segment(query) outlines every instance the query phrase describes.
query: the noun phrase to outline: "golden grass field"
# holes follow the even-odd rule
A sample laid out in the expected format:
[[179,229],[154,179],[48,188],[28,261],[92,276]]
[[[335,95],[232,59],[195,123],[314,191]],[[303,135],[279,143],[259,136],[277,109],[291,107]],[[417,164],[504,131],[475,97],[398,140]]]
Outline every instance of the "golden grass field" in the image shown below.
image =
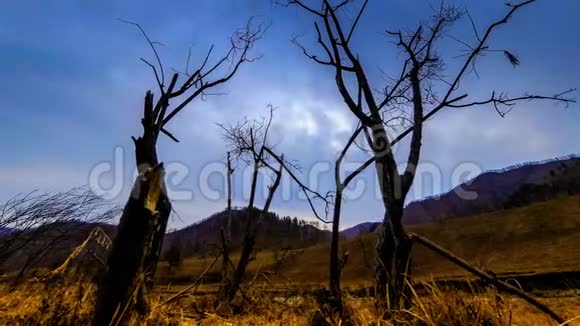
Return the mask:
[[[436,326],[443,325],[516,326],[557,325],[548,318],[519,300],[498,293],[492,290],[474,294],[457,291],[441,291],[434,287],[426,294],[416,297],[414,307],[410,310],[401,311],[388,320],[380,320],[371,298],[357,298],[346,296],[345,303],[355,325],[407,325]],[[165,298],[159,295],[152,295],[152,310],[144,319],[131,318],[129,325],[319,325],[312,322],[320,308],[310,295],[295,294],[284,301],[274,297],[264,288],[258,286],[247,292],[253,303],[246,306],[243,313],[227,318],[212,313],[213,296],[204,295],[196,296],[185,296],[181,299],[167,304],[160,304]],[[0,288],[0,322],[5,325],[89,325],[94,301],[94,286],[88,283],[80,283],[47,287],[40,284],[27,284],[16,290],[11,292],[5,287]],[[568,296],[556,298],[545,298],[540,301],[552,306],[554,310],[569,321],[569,325],[580,325],[575,317],[580,315],[580,298],[577,293],[570,292]],[[293,298],[300,298],[300,303],[286,304]],[[327,317],[326,320],[336,325],[341,322]]]
[[[571,196],[519,208],[500,211],[467,218],[453,219],[432,224],[410,226],[408,230],[428,238],[480,268],[491,270],[497,273],[541,273],[559,271],[580,271],[580,196]],[[278,277],[274,277],[272,281],[285,282],[307,286],[326,285],[328,274],[328,244],[323,244],[301,250],[287,262]],[[352,240],[342,241],[342,251],[349,251],[349,260],[343,272],[343,283],[347,286],[366,286],[371,284],[374,273],[374,254],[376,239],[372,234]],[[444,260],[435,254],[417,245],[414,249],[414,276],[419,280],[427,281],[433,278],[445,278],[469,276],[467,272]],[[209,265],[213,257],[185,259],[180,269],[171,274],[173,282],[189,278],[192,282]],[[257,252],[256,258],[249,266],[249,274],[268,267],[274,263],[274,253],[267,250]],[[160,268],[161,275],[168,270],[167,264],[162,262]],[[220,264],[216,264],[211,271],[218,273]],[[234,254],[233,261],[237,260]]]
[[[479,267],[502,273],[536,273],[580,270],[580,196],[572,196],[517,209],[505,210],[473,217],[410,227],[409,230],[429,238]],[[246,303],[242,313],[228,318],[221,317],[213,312],[213,294],[206,294],[216,289],[217,284],[202,284],[195,295],[190,293],[168,304],[159,304],[197,279],[213,258],[186,258],[179,270],[169,273],[167,265],[163,262],[159,269],[162,281],[151,295],[153,309],[143,321],[132,320],[132,324],[163,325],[311,325],[319,307],[310,290],[326,286],[328,270],[327,246],[321,245],[299,251],[286,260],[277,274],[267,274],[268,280],[260,278],[244,290],[253,303]],[[441,290],[427,281],[437,278],[464,277],[466,273],[422,248],[415,248],[414,280],[428,285],[427,290],[415,295],[413,309],[397,313],[391,320],[380,321],[371,298],[349,296],[349,291],[372,285],[373,273],[374,236],[368,235],[357,239],[344,241],[342,249],[351,253],[343,275],[343,286],[346,290],[346,304],[356,325],[482,325],[558,325],[519,299],[487,289],[479,292]],[[94,285],[87,282],[69,282],[58,285],[47,285],[29,282],[12,291],[7,286],[0,286],[0,324],[13,325],[86,325],[89,321],[93,303]],[[572,320],[569,325],[580,325],[574,318],[580,315],[580,292],[577,288],[568,290],[533,292],[540,300],[566,319]],[[270,271],[274,260],[274,252],[261,250],[249,267],[248,278],[252,279],[262,271]],[[218,263],[210,272],[218,273]]]

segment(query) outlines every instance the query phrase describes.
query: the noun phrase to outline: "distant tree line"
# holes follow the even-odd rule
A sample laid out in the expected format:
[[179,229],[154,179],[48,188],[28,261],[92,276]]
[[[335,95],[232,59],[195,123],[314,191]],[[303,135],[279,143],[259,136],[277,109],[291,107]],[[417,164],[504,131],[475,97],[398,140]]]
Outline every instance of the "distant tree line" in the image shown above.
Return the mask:
[[[285,248],[292,249],[304,248],[318,243],[329,238],[330,233],[315,227],[316,223],[306,221],[290,216],[280,216],[272,211],[264,216],[261,225],[261,232],[257,235],[256,247],[276,250]],[[173,248],[175,243],[179,244],[182,257],[205,256],[215,255],[216,249],[214,245],[220,242],[220,232],[228,216],[227,210],[213,214],[207,218],[186,228],[168,235],[164,255]],[[232,237],[231,241],[233,249],[239,249],[241,245],[244,231],[248,216],[245,208],[234,208],[232,212],[231,233]]]

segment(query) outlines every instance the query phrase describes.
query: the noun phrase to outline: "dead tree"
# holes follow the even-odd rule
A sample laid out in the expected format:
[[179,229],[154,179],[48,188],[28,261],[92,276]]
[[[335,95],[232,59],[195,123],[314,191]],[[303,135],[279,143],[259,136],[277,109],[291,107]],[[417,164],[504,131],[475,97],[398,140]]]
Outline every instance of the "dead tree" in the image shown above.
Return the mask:
[[[319,199],[328,204],[328,196],[323,196],[307,187],[299,180],[294,172],[296,165],[285,159],[283,154],[278,154],[273,151],[272,147],[268,142],[268,135],[273,117],[274,108],[269,106],[270,112],[269,119],[249,121],[245,120],[232,127],[219,126],[224,130],[224,137],[230,148],[235,159],[245,163],[252,167],[252,173],[249,202],[246,211],[246,223],[243,236],[240,258],[234,269],[231,278],[222,284],[217,304],[217,310],[223,313],[231,313],[231,303],[239,290],[246,272],[247,266],[251,262],[261,224],[269,212],[273,198],[280,183],[283,171],[288,173],[294,182],[298,184],[302,192],[306,197],[315,216],[324,221],[318,214],[312,200]],[[273,176],[264,205],[261,209],[255,208],[258,177],[261,170],[266,170]],[[232,199],[228,195],[228,201]],[[232,189],[228,189],[229,194]]]
[[[165,187],[163,166],[158,158],[156,145],[160,134],[164,134],[176,142],[179,142],[167,129],[167,124],[192,102],[210,95],[216,95],[211,90],[229,81],[239,70],[244,63],[254,61],[248,55],[256,41],[260,39],[263,33],[263,26],[254,26],[251,19],[247,25],[234,33],[230,39],[230,46],[224,55],[214,60],[212,45],[197,68],[190,69],[191,51],[188,55],[184,72],[175,72],[167,84],[164,67],[156,48],[157,43],[152,41],[139,25],[130,22],[140,30],[152,49],[156,61],[155,65],[146,60],[140,59],[152,68],[160,94],[156,102],[152,92],[148,90],[145,96],[143,115],[141,122],[144,131],[140,137],[134,139],[136,164],[139,174],[122,216],[109,258],[107,272],[99,288],[94,323],[98,325],[107,324],[111,321],[116,310],[129,304],[128,300],[137,285],[143,288],[137,292],[142,312],[147,309],[144,282],[149,289],[152,285],[171,209],[171,205]],[[148,199],[143,197],[143,188],[155,195]],[[151,202],[151,198],[155,198],[156,202]]]
[[[279,185],[283,169],[273,167],[266,151],[268,133],[272,119],[272,114],[268,121],[244,121],[230,128],[222,127],[226,141],[237,159],[246,162],[252,169],[250,196],[246,212],[246,222],[239,261],[233,272],[232,278],[223,283],[220,292],[221,296],[218,300],[217,310],[227,313],[231,313],[230,303],[234,298],[241,284],[247,267],[251,260],[255,245],[259,226],[265,216],[269,211],[270,204]],[[255,208],[257,184],[260,170],[265,168],[274,174],[274,180],[269,187],[269,191],[263,208],[259,210]],[[230,168],[230,157],[228,152],[228,181]],[[232,199],[228,195],[228,202]],[[228,188],[228,194],[232,191]],[[225,238],[221,241],[226,242]]]
[[[377,252],[376,287],[381,308],[385,310],[396,309],[409,302],[405,294],[406,278],[410,264],[411,242],[406,235],[402,222],[404,202],[413,182],[420,157],[424,122],[444,108],[461,108],[491,105],[502,118],[519,102],[529,100],[548,100],[565,103],[574,102],[568,96],[572,90],[546,96],[525,93],[521,96],[511,97],[504,92],[491,91],[490,97],[471,101],[468,93],[460,93],[459,86],[466,75],[476,72],[476,60],[487,54],[501,53],[515,66],[519,64],[519,59],[507,50],[490,48],[490,37],[518,11],[537,0],[529,0],[514,4],[507,3],[507,13],[497,21],[491,23],[481,32],[470,17],[475,37],[474,41],[457,40],[465,49],[464,58],[457,71],[447,71],[444,60],[437,52],[437,46],[443,38],[454,38],[448,33],[454,23],[464,17],[463,12],[455,7],[441,7],[427,23],[423,23],[410,31],[399,29],[387,32],[385,36],[394,41],[403,54],[400,72],[384,86],[376,87],[369,78],[367,72],[351,42],[369,0],[364,0],[356,11],[353,22],[345,22],[343,10],[355,2],[351,0],[336,2],[329,0],[320,0],[318,5],[311,5],[302,0],[273,0],[284,6],[295,5],[315,17],[314,30],[322,53],[316,54],[311,52],[294,37],[293,41],[310,60],[333,70],[337,88],[347,107],[363,127],[372,151],[372,157],[360,167],[363,168],[374,163],[385,210]],[[411,134],[409,154],[404,163],[404,169],[401,174],[391,146]],[[403,131],[392,139],[387,131],[396,132],[401,126]]]

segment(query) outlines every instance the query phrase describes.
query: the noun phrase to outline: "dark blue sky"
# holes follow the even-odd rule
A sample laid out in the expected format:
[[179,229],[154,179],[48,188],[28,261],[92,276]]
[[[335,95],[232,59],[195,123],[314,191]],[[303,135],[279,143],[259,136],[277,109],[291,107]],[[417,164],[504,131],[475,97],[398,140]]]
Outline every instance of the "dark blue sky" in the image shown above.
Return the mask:
[[[263,56],[259,61],[246,65],[230,83],[220,89],[228,94],[194,103],[168,127],[181,141],[178,145],[163,138],[159,144],[160,157],[167,162],[180,162],[189,169],[188,177],[175,187],[193,190],[194,200],[176,201],[175,206],[182,220],[172,221],[173,228],[190,223],[226,206],[224,199],[212,200],[199,187],[200,174],[222,159],[225,149],[216,122],[229,123],[244,117],[258,117],[266,113],[266,103],[277,106],[274,136],[280,150],[303,165],[305,179],[317,168],[334,161],[337,150],[350,134],[355,123],[337,92],[332,71],[308,60],[288,39],[298,33],[309,48],[319,50],[313,42],[312,17],[297,9],[272,6],[269,0],[89,1],[24,1],[0,3],[0,148],[0,202],[19,192],[34,190],[61,190],[88,182],[91,169],[100,163],[113,160],[114,147],[125,148],[124,166],[130,168],[133,161],[131,137],[140,133],[139,118],[144,91],[155,87],[151,72],[138,58],[152,56],[138,31],[116,19],[121,18],[140,23],[153,39],[166,44],[159,50],[167,66],[183,68],[189,46],[198,60],[213,43],[217,54],[226,47],[229,35],[252,16],[271,25],[265,36],[255,47],[253,54]],[[580,113],[576,104],[567,108],[547,102],[525,102],[502,120],[490,107],[443,111],[427,123],[422,160],[427,170],[434,171],[410,196],[414,199],[448,190],[454,183],[452,175],[462,163],[469,162],[484,170],[499,168],[516,163],[580,152]],[[519,13],[492,38],[492,47],[511,50],[519,56],[522,65],[514,69],[501,54],[487,56],[480,61],[479,78],[471,75],[461,87],[475,99],[487,97],[492,90],[505,90],[515,95],[525,91],[549,94],[580,86],[578,63],[580,55],[580,2],[573,0],[540,0]],[[430,14],[430,6],[439,2],[394,0],[388,1],[371,0],[353,44],[375,84],[381,86],[380,70],[395,72],[401,59],[398,51],[381,33],[388,29],[413,26]],[[344,226],[367,220],[376,220],[382,215],[381,204],[375,197],[373,172],[369,171],[359,179],[368,185],[362,195],[348,202],[344,214]],[[454,1],[469,9],[480,29],[505,13],[504,0],[470,1]],[[287,200],[280,195],[273,208],[283,214],[310,216],[306,203],[293,195]],[[453,73],[461,45],[447,39],[439,50],[448,58],[449,74]],[[469,23],[461,22],[450,34],[473,41]],[[322,193],[333,188],[329,175],[323,175],[317,186]],[[123,201],[133,173],[130,169],[122,178],[125,182],[119,202]],[[359,162],[366,157],[364,153],[352,153],[348,162]],[[237,193],[242,193],[243,178],[239,176]],[[211,185],[221,185],[215,174],[210,180]],[[404,158],[405,150],[401,146],[396,155]],[[434,172],[438,181],[431,182]]]

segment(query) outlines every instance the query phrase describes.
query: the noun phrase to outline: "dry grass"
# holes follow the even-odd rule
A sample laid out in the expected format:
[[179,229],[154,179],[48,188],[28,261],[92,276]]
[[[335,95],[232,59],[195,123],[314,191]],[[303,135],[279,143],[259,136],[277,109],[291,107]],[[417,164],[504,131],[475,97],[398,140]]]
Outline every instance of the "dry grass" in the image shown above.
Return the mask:
[[[518,300],[504,296],[492,290],[476,294],[457,291],[445,292],[433,287],[424,295],[416,295],[414,307],[410,310],[398,312],[389,320],[381,320],[371,298],[358,298],[347,296],[345,302],[352,322],[356,325],[459,326],[467,325],[482,326],[502,326],[555,325],[549,319]],[[243,312],[230,317],[219,316],[212,311],[213,296],[188,296],[168,305],[159,305],[163,298],[154,296],[151,301],[153,307],[148,315],[141,318],[135,316],[131,317],[130,325],[322,325],[326,323],[337,325],[344,323],[327,315],[322,317],[316,300],[310,295],[294,295],[285,299],[269,294],[263,288],[257,287],[248,293],[253,302],[245,305]],[[94,287],[88,283],[80,283],[67,286],[57,285],[49,287],[41,284],[29,283],[11,292],[5,287],[0,287],[0,320],[7,325],[89,325],[93,303]],[[580,298],[576,297],[553,299],[552,305],[561,302],[557,310],[568,319],[580,314]],[[314,322],[318,318],[318,324]]]
[[[580,270],[580,237],[578,233],[580,226],[580,196],[571,196],[515,209],[499,211],[467,218],[451,220],[432,225],[414,226],[412,231],[430,238],[460,256],[464,257],[479,266],[499,273],[514,272],[544,272]],[[416,251],[417,272],[424,275],[445,276],[465,273],[449,264],[442,264],[439,257],[418,247]]]
[[[214,259],[214,257],[201,258],[197,257],[195,258],[185,258],[182,262],[180,267],[176,270],[171,270],[167,262],[160,262],[158,268],[158,272],[156,276],[158,280],[163,283],[170,283],[175,284],[186,283],[190,283],[196,280],[199,276],[211,263]],[[274,253],[270,250],[263,250],[256,253],[255,258],[248,264],[247,271],[248,275],[252,275],[265,267],[271,266],[275,262],[274,257]],[[220,258],[220,263],[216,263],[207,273],[209,279],[216,279],[220,276],[221,260]],[[234,252],[230,258],[234,264],[237,264],[240,254],[239,252]]]
[[[580,227],[580,196],[572,196],[526,207],[486,214],[467,219],[449,220],[441,223],[411,227],[411,231],[424,235],[477,265],[499,272],[536,272],[580,270],[580,238],[577,231]],[[316,319],[338,325],[341,321],[332,319],[324,307],[319,305],[309,290],[326,286],[328,271],[327,245],[322,245],[306,249],[285,264],[280,275],[269,275],[276,290],[292,288],[292,293],[279,294],[270,293],[271,286],[257,283],[246,291],[253,303],[243,306],[240,298],[241,313],[228,318],[213,313],[214,296],[208,295],[189,295],[164,306],[159,303],[199,276],[211,259],[186,259],[181,269],[170,275],[162,264],[159,269],[164,280],[177,285],[160,286],[151,294],[152,310],[148,315],[140,318],[131,316],[131,325],[313,325]],[[345,296],[345,303],[355,325],[405,325],[409,326],[462,325],[497,326],[556,325],[545,316],[519,299],[499,294],[491,290],[481,293],[469,293],[461,291],[442,291],[432,286],[426,292],[416,296],[412,310],[398,312],[389,320],[380,320],[381,312],[376,311],[371,298]],[[8,325],[89,325],[94,302],[94,286],[86,282],[67,285],[48,286],[36,283],[28,283],[13,291],[0,284],[0,321]],[[374,239],[369,236],[360,240],[345,241],[342,248],[351,254],[343,275],[343,285],[346,291],[372,286],[374,251]],[[447,277],[465,275],[463,271],[427,251],[416,249],[415,256],[417,280],[430,280],[434,277]],[[580,293],[571,291],[542,293],[541,300],[566,319],[580,316]],[[249,266],[247,278],[252,279],[260,270],[274,263],[274,253],[263,250]],[[215,290],[215,284],[206,284],[211,281],[206,279],[199,292]],[[218,274],[218,265],[211,273]],[[579,319],[570,324],[580,325]]]
[[[491,270],[497,273],[536,273],[580,270],[580,208],[580,196],[570,196],[521,208],[499,211],[467,218],[452,219],[437,223],[411,226],[409,230],[430,239],[480,268]],[[343,283],[347,286],[357,287],[373,285],[368,281],[373,279],[376,239],[374,235],[369,235],[356,239],[343,241],[342,250],[350,252],[349,261],[343,272]],[[326,284],[328,275],[328,244],[307,248],[294,263],[286,267],[283,275],[299,284]],[[441,259],[438,255],[419,246],[414,247],[414,276],[420,280],[430,280],[434,278],[446,278],[470,275],[465,271],[445,260]]]
[[[78,284],[66,286],[49,286],[37,283],[29,283],[12,291],[6,286],[0,287],[0,319],[4,325],[90,325],[94,303],[95,287],[89,282],[79,282]],[[149,315],[140,320],[131,317],[130,325],[140,325],[144,323],[152,325],[188,325],[180,319],[173,316],[166,306],[158,309],[153,309]]]

